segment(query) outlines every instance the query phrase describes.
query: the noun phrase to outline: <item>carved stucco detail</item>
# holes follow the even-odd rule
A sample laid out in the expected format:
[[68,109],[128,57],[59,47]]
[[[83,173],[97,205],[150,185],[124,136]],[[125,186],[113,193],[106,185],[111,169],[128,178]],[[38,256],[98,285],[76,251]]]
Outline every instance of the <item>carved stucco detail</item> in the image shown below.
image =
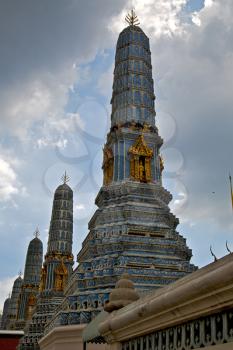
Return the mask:
[[113,178],[113,172],[114,156],[111,148],[109,148],[106,144],[103,150],[103,153],[104,155],[102,168],[104,173],[104,181],[103,179],[104,185],[107,185],[111,183]]

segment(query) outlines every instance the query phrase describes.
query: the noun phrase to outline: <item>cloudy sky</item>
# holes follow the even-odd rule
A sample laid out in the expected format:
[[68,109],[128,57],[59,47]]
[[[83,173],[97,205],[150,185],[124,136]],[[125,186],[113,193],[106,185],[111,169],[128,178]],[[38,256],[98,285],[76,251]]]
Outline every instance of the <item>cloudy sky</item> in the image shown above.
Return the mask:
[[157,121],[164,143],[162,153],[165,160],[164,185],[175,196],[170,207],[180,219],[179,231],[187,240],[189,247],[193,249],[192,263],[202,266],[212,261],[209,249],[210,244],[218,258],[226,254],[225,241],[233,249],[233,214],[231,209],[228,176],[230,170],[233,174],[232,152],[233,110],[233,0],[214,0],[68,0],[33,1],[29,0],[0,0],[0,78],[0,264],[0,309],[19,271],[24,269],[26,249],[36,227],[39,227],[45,250],[51,212],[53,192],[60,183],[62,175],[66,169],[71,178],[70,184],[74,191],[74,255],[76,255],[87,232],[87,223],[95,209],[94,200],[102,181],[101,163],[102,159],[102,149],[110,120],[110,101],[112,85],[115,45],[119,32],[125,27],[124,18],[133,5],[140,20],[141,27],[150,38],[155,86]]

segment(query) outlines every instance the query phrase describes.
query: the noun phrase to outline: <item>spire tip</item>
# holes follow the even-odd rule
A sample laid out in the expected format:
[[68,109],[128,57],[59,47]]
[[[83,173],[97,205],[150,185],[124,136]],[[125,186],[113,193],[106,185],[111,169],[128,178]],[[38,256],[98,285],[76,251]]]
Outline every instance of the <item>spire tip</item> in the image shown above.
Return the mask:
[[65,184],[69,182],[70,181],[70,177],[67,175],[66,170],[65,172],[61,179],[63,182],[63,184]]
[[35,232],[34,233],[34,237],[37,238],[38,238],[40,234],[38,226],[37,225]]
[[131,26],[136,26],[140,24],[140,23],[136,14],[134,10],[132,8],[131,11],[125,18],[125,21]]

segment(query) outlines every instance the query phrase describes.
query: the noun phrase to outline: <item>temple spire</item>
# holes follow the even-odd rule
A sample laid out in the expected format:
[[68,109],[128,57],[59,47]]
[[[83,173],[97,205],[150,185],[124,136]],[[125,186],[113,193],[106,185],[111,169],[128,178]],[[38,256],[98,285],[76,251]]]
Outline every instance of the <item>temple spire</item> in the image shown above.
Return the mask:
[[[40,272],[39,294],[34,299],[34,295],[30,294],[28,299],[29,313],[31,319],[22,339],[20,341],[19,349],[24,350],[28,349],[28,343],[30,343],[30,350],[39,350],[38,341],[44,334],[46,323],[55,315],[55,311],[64,299],[64,292],[72,273],[73,257],[72,252],[73,230],[73,191],[66,183],[70,180],[66,172],[62,178],[63,184],[59,185],[55,191],[53,201],[52,211],[48,239],[47,252],[45,256],[42,268]],[[33,241],[39,241],[34,239]]]
[[133,26],[137,25],[136,26],[140,24],[140,23],[136,14],[134,10],[132,9],[130,13],[126,15],[128,16],[125,17],[125,21],[130,25]]
[[115,127],[120,124],[128,123],[136,122],[135,128],[140,125],[136,123],[140,123],[142,128],[145,123],[149,127],[155,127],[155,111],[154,104],[155,98],[151,64],[151,54],[150,50],[149,39],[139,26],[138,27],[139,22],[133,9],[126,17],[125,19],[129,25],[120,34],[117,43],[115,62],[114,77],[111,104],[112,104],[111,126]]
[[48,273],[43,284],[43,288],[41,287],[42,290],[54,290],[55,286],[57,282],[56,274],[56,270],[60,265],[63,258],[67,269],[68,269],[67,274],[70,275],[72,271],[73,260],[72,251],[73,225],[73,193],[72,189],[68,186],[63,186],[69,181],[69,177],[65,170],[65,174],[62,176],[63,184],[58,186],[55,192],[54,196],[52,213],[51,217],[48,241],[48,247],[47,252],[43,266]]
[[20,294],[23,281],[20,275],[15,280],[13,285],[10,302],[9,305],[7,316],[7,329],[15,329],[15,324],[17,316],[18,307],[19,297]]
[[[15,324],[15,329],[20,329],[24,328],[25,324],[32,316],[31,311],[33,306],[35,306],[35,299],[38,294],[39,290],[40,274],[43,256],[43,245],[39,237],[39,231],[38,226],[33,234],[34,238],[30,241],[28,246],[25,264],[24,271],[24,277],[22,282],[22,286],[18,303],[17,318]],[[19,272],[19,276],[22,277],[22,272]]]

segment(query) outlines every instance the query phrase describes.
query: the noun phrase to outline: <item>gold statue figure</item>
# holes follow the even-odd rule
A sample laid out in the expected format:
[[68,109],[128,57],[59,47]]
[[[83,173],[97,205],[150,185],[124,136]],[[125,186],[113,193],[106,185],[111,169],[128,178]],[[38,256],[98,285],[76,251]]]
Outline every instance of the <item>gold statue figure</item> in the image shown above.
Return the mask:
[[62,291],[63,289],[63,277],[62,275],[58,275],[56,276],[55,285],[55,289],[59,291]]
[[39,288],[40,292],[44,290],[45,288],[47,273],[46,267],[42,267],[41,271],[40,280],[40,284]]
[[140,135],[136,141],[134,145],[129,148],[130,160],[130,174],[132,179],[136,181],[145,182],[150,182],[151,180],[151,160],[153,156],[153,150],[148,147],[144,139],[143,135]]
[[144,181],[145,177],[145,169],[143,163],[143,162],[141,159],[139,162],[139,175],[140,181]]
[[67,269],[62,259],[61,263],[59,264],[55,270],[55,278],[54,287],[56,291],[64,291],[64,289],[66,285],[68,273]]

